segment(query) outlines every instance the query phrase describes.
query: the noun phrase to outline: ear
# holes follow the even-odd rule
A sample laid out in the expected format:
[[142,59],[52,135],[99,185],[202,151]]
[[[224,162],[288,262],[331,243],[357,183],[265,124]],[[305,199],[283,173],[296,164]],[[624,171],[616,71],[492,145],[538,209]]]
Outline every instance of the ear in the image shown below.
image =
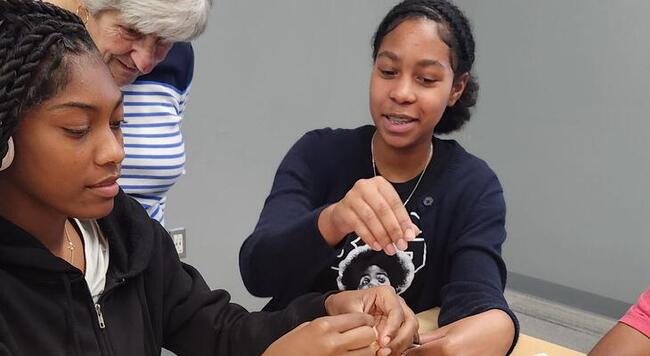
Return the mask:
[[447,106],[450,107],[454,106],[458,100],[459,100],[463,93],[470,76],[468,72],[464,73],[456,79],[455,79],[451,89],[451,94]]

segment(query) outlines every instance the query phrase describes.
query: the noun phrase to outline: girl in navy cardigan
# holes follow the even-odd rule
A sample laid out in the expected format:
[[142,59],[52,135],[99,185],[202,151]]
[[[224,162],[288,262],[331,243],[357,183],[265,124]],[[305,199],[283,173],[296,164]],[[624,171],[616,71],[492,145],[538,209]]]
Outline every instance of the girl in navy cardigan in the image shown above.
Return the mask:
[[471,71],[474,60],[474,42],[469,22],[458,8],[445,0],[406,0],[393,8],[381,22],[374,36],[370,93],[370,111],[374,125],[352,129],[323,129],[307,133],[290,150],[281,163],[255,230],[244,243],[240,252],[240,268],[246,287],[256,296],[273,298],[265,309],[274,310],[284,307],[297,296],[309,291],[364,289],[380,285],[391,285],[416,312],[440,306],[439,323],[442,328],[421,338],[427,344],[412,353],[453,354],[456,349],[467,355],[505,354],[514,346],[518,332],[517,320],[503,297],[507,269],[501,256],[501,246],[505,239],[505,204],[500,182],[485,162],[468,153],[455,141],[436,138],[435,133],[444,134],[459,130],[470,118],[470,108],[476,104],[478,86]]

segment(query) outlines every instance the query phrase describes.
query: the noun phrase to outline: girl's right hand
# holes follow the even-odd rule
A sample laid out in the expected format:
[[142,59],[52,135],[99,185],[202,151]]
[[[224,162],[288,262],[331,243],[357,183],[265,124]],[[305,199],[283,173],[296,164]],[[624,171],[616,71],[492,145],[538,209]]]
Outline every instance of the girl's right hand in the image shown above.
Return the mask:
[[399,196],[391,184],[384,177],[379,176],[368,179],[359,179],[350,191],[340,201],[329,206],[322,211],[318,221],[318,227],[327,242],[330,246],[335,246],[349,233],[354,232],[369,246],[376,251],[384,250],[388,254],[393,256],[396,252],[395,246],[401,250],[407,249],[407,242],[413,240],[420,231],[412,222]]
[[362,313],[352,313],[318,318],[311,322],[304,323],[286,334],[269,346],[262,356],[286,356],[290,355],[311,356],[333,356],[337,355],[350,356],[362,356],[389,355],[390,349],[379,350],[376,342],[377,335],[373,326],[374,320],[370,315]]

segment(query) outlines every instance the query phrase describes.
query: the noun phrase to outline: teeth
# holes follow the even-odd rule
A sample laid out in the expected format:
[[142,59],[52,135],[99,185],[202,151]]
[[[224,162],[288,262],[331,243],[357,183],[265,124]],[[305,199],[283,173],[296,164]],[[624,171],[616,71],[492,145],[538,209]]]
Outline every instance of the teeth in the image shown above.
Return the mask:
[[411,122],[415,120],[411,119],[408,119],[399,117],[391,116],[387,116],[387,117],[392,123],[399,124],[406,124]]

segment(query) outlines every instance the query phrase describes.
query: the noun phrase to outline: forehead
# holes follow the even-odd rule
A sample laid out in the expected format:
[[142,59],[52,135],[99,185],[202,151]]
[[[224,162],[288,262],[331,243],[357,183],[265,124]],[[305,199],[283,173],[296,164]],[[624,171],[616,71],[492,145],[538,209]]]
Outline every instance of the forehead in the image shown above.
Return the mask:
[[79,55],[66,57],[69,75],[67,85],[52,99],[65,100],[83,100],[100,104],[105,101],[108,105],[113,105],[120,99],[121,95],[120,89],[115,83],[107,67],[101,59],[94,53],[86,53]]
[[403,21],[384,37],[378,51],[379,55],[386,50],[396,55],[402,60],[410,59],[417,60],[427,59],[434,60],[444,63],[450,62],[450,48],[443,40],[440,35],[441,27],[438,23],[432,20],[424,18],[411,18]]

